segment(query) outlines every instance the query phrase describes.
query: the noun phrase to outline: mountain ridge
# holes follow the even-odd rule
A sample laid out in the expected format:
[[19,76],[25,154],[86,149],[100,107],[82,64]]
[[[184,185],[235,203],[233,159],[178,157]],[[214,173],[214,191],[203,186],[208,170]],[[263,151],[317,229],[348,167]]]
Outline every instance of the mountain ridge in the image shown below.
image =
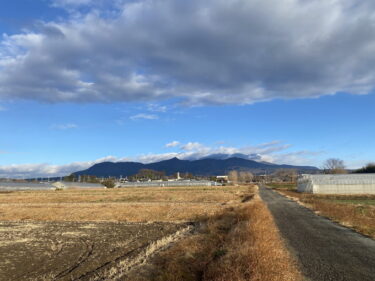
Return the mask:
[[175,157],[173,158],[152,163],[145,164],[137,162],[104,162],[96,164],[87,169],[73,173],[77,176],[82,175],[90,175],[100,177],[124,177],[133,175],[137,173],[142,169],[150,169],[158,171],[164,171],[168,176],[178,172],[183,173],[191,173],[198,176],[221,175],[226,174],[231,170],[240,170],[249,171],[255,174],[268,173],[273,172],[279,169],[294,169],[301,173],[301,172],[305,172],[309,173],[318,171],[318,168],[311,166],[299,166],[283,164],[276,164],[260,162],[253,160],[245,159],[237,157],[232,157],[224,159],[219,159],[205,158],[197,160],[182,160]]

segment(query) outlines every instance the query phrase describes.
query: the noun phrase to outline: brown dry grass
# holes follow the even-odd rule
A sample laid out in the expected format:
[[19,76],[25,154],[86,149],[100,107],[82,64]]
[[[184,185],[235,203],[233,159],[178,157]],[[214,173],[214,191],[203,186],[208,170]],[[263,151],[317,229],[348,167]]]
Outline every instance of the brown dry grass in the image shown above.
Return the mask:
[[5,221],[81,221],[116,221],[139,222],[164,221],[166,222],[173,221],[190,221],[195,219],[197,215],[204,214],[213,214],[222,208],[221,204],[196,203],[190,204],[160,203],[155,204],[149,203],[131,204],[125,203],[99,204],[87,203],[72,204],[67,203],[63,204],[24,204],[0,205],[0,220]]
[[197,202],[204,203],[229,201],[236,198],[236,193],[246,191],[248,187],[230,187],[224,186],[222,187],[160,187],[132,188],[110,189],[91,189],[87,190],[79,189],[69,189],[61,191],[24,191],[5,193],[0,193],[0,203],[10,204],[11,203],[101,203],[130,202]]
[[292,191],[278,190],[283,194],[297,199],[308,207],[318,212],[318,213],[346,226],[351,227],[359,232],[372,237],[375,238],[375,207],[370,205],[352,204],[339,203],[335,200],[366,199],[374,199],[372,195],[367,196],[345,195],[321,195],[301,193]]
[[4,193],[0,194],[0,220],[7,221],[23,221],[27,220],[36,221],[123,221],[136,222],[159,221],[192,221],[199,215],[211,215],[223,208],[224,204],[229,204],[240,201],[243,195],[249,191],[249,186],[246,187],[220,187],[158,188],[137,188],[97,190],[38,191]]
[[131,280],[174,281],[195,281],[199,280],[208,281],[291,281],[302,280],[302,277],[289,253],[287,252],[271,215],[264,203],[257,199],[252,202],[243,204],[240,206],[228,208],[218,214],[200,219],[202,226],[197,233],[179,242],[173,247],[156,257],[154,263],[154,269],[143,277],[137,276],[137,278],[131,277]]

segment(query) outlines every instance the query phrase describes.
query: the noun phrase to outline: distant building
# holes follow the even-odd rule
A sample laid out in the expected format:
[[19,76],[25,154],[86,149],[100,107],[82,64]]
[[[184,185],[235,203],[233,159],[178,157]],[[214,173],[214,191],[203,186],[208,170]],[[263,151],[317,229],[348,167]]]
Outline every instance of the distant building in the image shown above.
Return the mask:
[[124,178],[120,177],[119,181],[120,183],[124,183],[129,181],[127,177]]
[[220,183],[226,183],[230,180],[229,179],[228,175],[223,175],[219,176],[216,176],[216,181]]
[[344,174],[336,175],[328,174],[324,175],[320,174],[318,175],[303,175],[298,179],[297,184],[297,190],[300,192],[304,192],[318,194],[375,194],[375,174]]

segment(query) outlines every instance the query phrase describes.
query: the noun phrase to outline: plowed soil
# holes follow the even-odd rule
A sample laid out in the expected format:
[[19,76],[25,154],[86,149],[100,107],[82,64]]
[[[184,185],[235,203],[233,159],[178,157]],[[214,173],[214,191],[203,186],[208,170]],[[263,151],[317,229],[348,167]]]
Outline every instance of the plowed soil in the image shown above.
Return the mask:
[[140,259],[140,255],[154,243],[179,231],[186,228],[187,224],[163,223],[106,223],[44,222],[37,223],[13,222],[0,222],[0,280],[8,281],[15,280],[90,280],[97,279],[103,273],[114,269],[121,270],[120,265],[126,263],[126,260]]

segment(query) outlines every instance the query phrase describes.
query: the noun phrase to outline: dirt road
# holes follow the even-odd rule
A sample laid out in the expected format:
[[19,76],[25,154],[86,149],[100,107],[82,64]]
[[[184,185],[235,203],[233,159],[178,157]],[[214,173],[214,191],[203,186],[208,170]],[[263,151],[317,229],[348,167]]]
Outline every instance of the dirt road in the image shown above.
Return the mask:
[[291,251],[297,258],[300,263],[300,268],[302,272],[308,280],[319,281],[375,281],[375,240],[363,236],[347,228],[341,226],[315,214],[310,210],[297,204],[297,203],[267,188],[261,187],[260,192],[261,197],[267,204],[283,237],[284,237]]

